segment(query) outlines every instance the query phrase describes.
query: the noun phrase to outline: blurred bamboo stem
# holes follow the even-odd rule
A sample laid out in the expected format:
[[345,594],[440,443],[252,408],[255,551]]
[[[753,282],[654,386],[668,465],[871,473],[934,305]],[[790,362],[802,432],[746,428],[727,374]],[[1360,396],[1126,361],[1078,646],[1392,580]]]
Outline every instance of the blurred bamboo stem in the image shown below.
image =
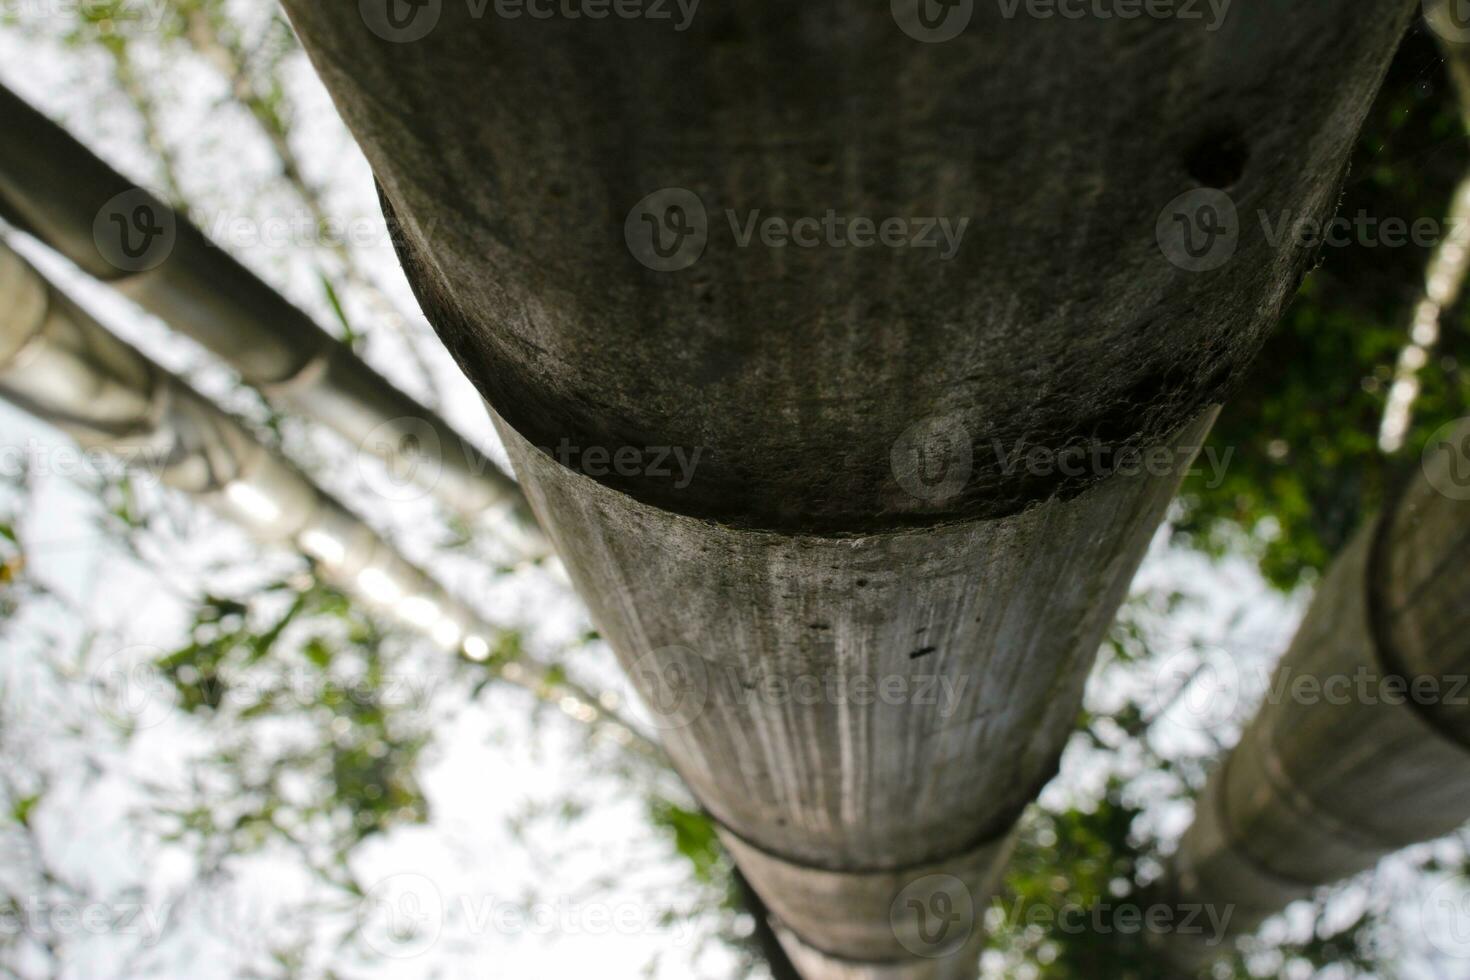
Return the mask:
[[[225,360],[274,404],[333,430],[355,446],[401,468],[450,510],[471,520],[493,511],[514,515],[514,546],[524,554],[544,555],[546,544],[517,484],[435,413],[402,392],[156,197],[129,182],[55,124],[7,90],[0,88],[0,121],[10,137],[0,143],[0,214]],[[133,234],[154,231],[141,239],[150,253],[130,261],[139,241]]]
[[259,442],[242,424],[114,335],[68,299],[7,245],[0,246],[0,395],[61,429],[86,448],[101,450],[208,505],[262,544],[292,549],[311,558],[324,579],[448,650],[488,664],[502,680],[528,691],[575,720],[606,732],[616,742],[659,760],[663,753],[600,694],[526,655],[503,663],[492,660],[492,639],[499,631],[374,532],[364,521]]
[[[1429,448],[1423,467],[1395,500],[1358,534],[1324,578],[1302,625],[1271,683],[1267,699],[1235,748],[1213,774],[1160,889],[1170,902],[1230,911],[1230,935],[1243,935],[1316,888],[1367,870],[1386,854],[1449,834],[1470,820],[1470,714],[1463,690],[1470,667],[1470,493],[1470,420]],[[1220,953],[1196,938],[1176,935],[1162,942],[1168,956],[1190,972]]]
[[[1400,352],[1379,431],[1379,447],[1384,453],[1393,454],[1402,449],[1412,422],[1414,405],[1421,391],[1420,373],[1440,341],[1443,317],[1460,299],[1470,265],[1470,173],[1457,184],[1439,242],[1432,254],[1426,272],[1424,289],[1415,308],[1408,344]],[[1470,135],[1470,40],[1455,40],[1465,33],[1451,11],[1452,0],[1426,0],[1425,13],[1446,61],[1446,70],[1456,90],[1465,132]]]

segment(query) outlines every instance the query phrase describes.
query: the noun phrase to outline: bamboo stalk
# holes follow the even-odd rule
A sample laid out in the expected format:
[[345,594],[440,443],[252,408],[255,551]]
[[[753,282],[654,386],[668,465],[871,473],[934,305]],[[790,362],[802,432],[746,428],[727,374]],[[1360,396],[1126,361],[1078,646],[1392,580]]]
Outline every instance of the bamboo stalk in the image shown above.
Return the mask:
[[58,126],[0,86],[0,126],[8,135],[0,144],[0,214],[228,362],[251,385],[285,409],[330,428],[360,449],[401,466],[406,455],[417,459],[401,467],[450,510],[473,520],[488,511],[509,511],[515,518],[523,551],[541,551],[545,544],[517,484],[435,413],[402,392],[152,194],[133,185]]
[[[284,0],[284,7],[405,230],[399,252],[431,322],[493,408],[519,478],[599,627],[660,717],[669,754],[773,915],[797,967],[808,979],[973,977],[979,923],[1015,821],[1056,769],[1100,641],[1214,411],[1278,316],[1311,259],[1301,242],[1269,243],[1254,213],[1320,216],[1330,209],[1355,132],[1414,6],[1410,0],[1373,0],[1371,16],[1345,17],[1346,2],[1237,4],[1215,31],[1115,22],[1076,25],[1015,17],[982,3],[805,4],[749,0],[691,13],[688,30],[649,21],[502,17],[453,4],[348,7]],[[1131,474],[1070,456],[1084,447],[1162,454],[1169,465]],[[903,235],[875,244],[866,229],[969,227],[948,249],[916,247]],[[682,475],[664,465],[675,448],[692,463]]]
[[[423,570],[406,560],[364,521],[259,442],[243,425],[114,335],[67,298],[10,248],[0,243],[0,395],[59,428],[85,447],[105,451],[214,509],[263,545],[294,550],[311,558],[322,577],[374,609],[431,638],[439,647],[477,661],[490,661],[495,628]],[[653,759],[662,759],[662,750],[590,689],[525,655],[506,663],[492,662],[498,676]]]
[[[1320,887],[1369,869],[1388,853],[1449,834],[1470,820],[1470,562],[1470,420],[1431,442],[1422,468],[1384,512],[1360,531],[1323,580],[1301,627],[1276,672],[1265,702],[1235,748],[1214,772],[1160,889],[1173,902],[1231,908],[1230,934],[1247,935],[1269,917]],[[1186,971],[1199,967],[1220,953],[1180,935],[1163,942],[1167,954]]]

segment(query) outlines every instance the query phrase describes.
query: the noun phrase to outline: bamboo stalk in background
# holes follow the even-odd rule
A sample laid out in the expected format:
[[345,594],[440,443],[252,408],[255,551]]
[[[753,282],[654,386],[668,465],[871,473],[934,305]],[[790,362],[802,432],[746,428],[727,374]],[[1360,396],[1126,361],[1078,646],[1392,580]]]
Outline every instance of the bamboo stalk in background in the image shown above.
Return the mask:
[[517,484],[435,413],[406,395],[161,201],[124,178],[48,118],[0,86],[0,127],[8,136],[0,142],[0,214],[214,353],[279,407],[336,431],[354,445],[402,469],[451,510],[471,520],[494,508],[513,512],[525,551],[540,551],[543,540]]
[[[1470,420],[1446,429],[1427,448],[1423,468],[1384,513],[1362,529],[1324,578],[1310,609],[1276,674],[1266,702],[1209,782],[1161,888],[1171,901],[1234,908],[1228,925],[1233,935],[1248,934],[1270,916],[1322,886],[1371,868],[1388,853],[1451,833],[1470,820],[1470,548]],[[1186,971],[1202,966],[1220,952],[1180,935],[1165,940],[1166,951]]]
[[[1432,254],[1426,270],[1424,288],[1414,308],[1408,342],[1400,352],[1380,428],[1379,445],[1384,453],[1395,453],[1402,449],[1413,419],[1413,407],[1421,391],[1420,372],[1429,362],[1441,340],[1443,316],[1459,302],[1470,266],[1470,173],[1461,179],[1452,196],[1441,239]],[[1425,16],[1445,57],[1446,71],[1457,93],[1466,134],[1470,132],[1470,27],[1458,22],[1452,6],[1460,0],[1425,0]]]
[[[0,395],[59,428],[87,448],[103,450],[152,473],[166,485],[196,498],[239,526],[264,545],[294,549],[312,559],[323,578],[449,650],[479,661],[489,660],[495,628],[393,548],[357,516],[257,440],[239,422],[114,335],[68,299],[10,248],[0,243]],[[604,728],[613,739],[661,759],[661,750],[587,688],[524,656],[494,667],[502,679],[556,705],[577,720]]]

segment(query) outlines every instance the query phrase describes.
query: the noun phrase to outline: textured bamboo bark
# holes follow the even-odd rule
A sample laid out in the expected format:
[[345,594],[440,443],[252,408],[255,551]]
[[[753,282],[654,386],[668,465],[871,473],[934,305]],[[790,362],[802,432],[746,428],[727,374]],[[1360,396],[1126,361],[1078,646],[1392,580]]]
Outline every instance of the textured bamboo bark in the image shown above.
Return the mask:
[[[69,300],[6,245],[0,244],[0,396],[61,429],[84,447],[104,451],[210,507],[264,545],[288,548],[311,557],[323,579],[450,651],[482,660],[489,656],[494,629],[423,570],[407,561],[366,523],[255,438],[239,422],[114,335]],[[495,667],[504,681],[575,708],[579,718],[601,725],[613,738],[661,761],[662,752],[585,690],[528,657]]]
[[[1353,136],[1414,4],[1400,0],[1239,3],[1215,30],[1179,20],[1005,16],[1006,5],[957,3],[969,24],[944,43],[923,43],[913,4],[741,0],[699,11],[685,31],[647,18],[500,17],[498,4],[332,4],[285,0],[294,25],[374,168],[386,208],[403,230],[402,259],[433,326],[491,405],[524,487],[597,621],[655,711],[675,765],[714,817],[746,875],[776,916],[793,959],[808,977],[962,978],[975,972],[979,917],[1020,812],[1054,770],[1099,641],[1207,423],[1311,260],[1294,241],[1270,244],[1256,214],[1321,217],[1331,206]],[[820,218],[830,210],[848,218],[970,217],[969,235],[950,257],[919,248],[783,247],[741,237],[750,220]],[[1191,192],[1231,219],[1231,254],[1191,273],[1161,254],[1159,236]],[[1101,445],[1115,452],[1172,445],[1171,465],[1130,477],[1109,464],[1059,470],[1016,460],[1032,448],[1050,459]],[[620,452],[647,465],[650,448],[698,460],[689,472],[604,465]],[[700,249],[670,254],[659,221],[696,241]]]
[[[0,214],[222,358],[275,404],[336,431],[359,449],[398,463],[455,513],[472,519],[497,506],[515,513],[525,534],[540,538],[516,484],[435,413],[400,391],[186,220],[108,166],[56,124],[0,86],[0,199]],[[404,465],[403,456],[421,454],[418,465]]]
[[[1370,868],[1385,854],[1450,833],[1470,820],[1470,535],[1470,422],[1430,446],[1422,470],[1387,511],[1361,531],[1323,579],[1305,620],[1277,671],[1266,702],[1208,784],[1162,888],[1174,901],[1232,907],[1231,934],[1247,934],[1268,917],[1317,888]],[[1205,962],[1219,952],[1176,936],[1167,943],[1172,956],[1186,969]]]

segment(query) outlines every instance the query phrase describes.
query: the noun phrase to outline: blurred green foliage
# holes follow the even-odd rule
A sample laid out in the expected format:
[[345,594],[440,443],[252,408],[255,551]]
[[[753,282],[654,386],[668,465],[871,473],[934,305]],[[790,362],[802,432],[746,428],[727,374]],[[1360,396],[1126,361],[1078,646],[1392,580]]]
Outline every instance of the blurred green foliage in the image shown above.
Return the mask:
[[[1208,474],[1194,476],[1184,489],[1181,538],[1217,556],[1238,550],[1247,539],[1257,546],[1262,570],[1272,583],[1287,590],[1324,568],[1357,527],[1379,505],[1396,472],[1416,462],[1426,440],[1441,425],[1470,413],[1470,379],[1461,368],[1470,352],[1470,310],[1464,302],[1446,314],[1440,348],[1421,373],[1422,387],[1407,445],[1398,459],[1383,456],[1376,441],[1397,358],[1407,341],[1414,307],[1421,295],[1431,250],[1411,243],[1392,248],[1375,233],[1353,234],[1346,246],[1323,245],[1316,267],[1219,421],[1211,439],[1218,452],[1235,451],[1223,484],[1207,487]],[[1426,29],[1416,26],[1399,52],[1359,139],[1337,214],[1356,223],[1360,214],[1372,221],[1444,219],[1455,188],[1470,167],[1470,155],[1454,89],[1445,75],[1441,55]]]
[[249,606],[229,598],[205,595],[196,606],[188,644],[159,656],[154,665],[176,709],[207,722],[218,738],[217,749],[197,762],[193,784],[210,789],[181,800],[161,799],[157,813],[166,827],[164,839],[192,842],[204,868],[219,868],[229,859],[275,843],[330,857],[314,862],[315,873],[351,892],[357,889],[347,872],[349,854],[368,837],[428,819],[428,806],[416,778],[433,727],[428,697],[434,675],[418,676],[422,668],[399,662],[390,639],[341,594],[309,578],[304,582],[279,582],[255,593]]

